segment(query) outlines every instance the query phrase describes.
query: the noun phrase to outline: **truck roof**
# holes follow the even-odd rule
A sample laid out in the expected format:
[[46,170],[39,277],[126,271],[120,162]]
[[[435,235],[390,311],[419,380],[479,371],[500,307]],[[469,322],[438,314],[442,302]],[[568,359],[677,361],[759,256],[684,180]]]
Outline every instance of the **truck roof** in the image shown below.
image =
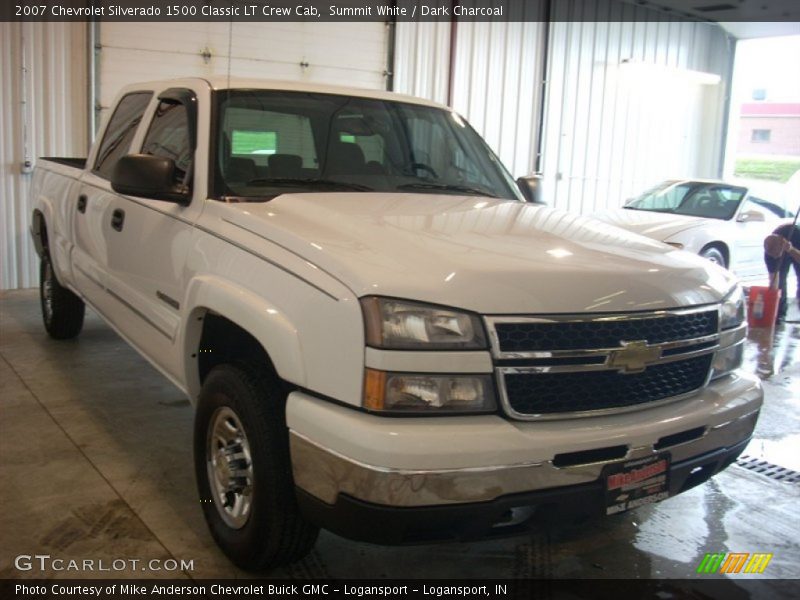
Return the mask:
[[149,87],[158,88],[168,85],[179,85],[179,81],[201,81],[207,83],[213,90],[238,89],[253,89],[276,90],[334,94],[375,99],[387,100],[417,104],[451,110],[447,106],[425,99],[409,95],[379,90],[306,82],[230,77],[221,75],[202,78],[188,78],[143,82],[126,86],[123,91],[127,92]]

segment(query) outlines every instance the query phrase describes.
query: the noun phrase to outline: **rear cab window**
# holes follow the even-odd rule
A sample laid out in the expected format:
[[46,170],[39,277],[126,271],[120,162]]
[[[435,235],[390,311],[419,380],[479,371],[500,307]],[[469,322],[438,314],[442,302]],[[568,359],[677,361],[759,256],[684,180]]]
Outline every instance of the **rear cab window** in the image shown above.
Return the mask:
[[310,117],[277,110],[264,110],[260,107],[244,106],[230,107],[225,113],[223,123],[219,166],[226,181],[235,189],[246,187],[254,181],[267,178],[291,178],[314,177],[319,176],[319,164]]

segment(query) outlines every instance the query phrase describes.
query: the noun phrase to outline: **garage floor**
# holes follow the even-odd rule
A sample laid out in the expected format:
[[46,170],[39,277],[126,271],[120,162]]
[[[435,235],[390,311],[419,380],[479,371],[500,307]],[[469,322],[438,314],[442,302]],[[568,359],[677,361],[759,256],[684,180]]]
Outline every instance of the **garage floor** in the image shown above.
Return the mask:
[[[216,548],[206,530],[195,490],[191,453],[192,408],[183,396],[90,311],[79,340],[59,343],[48,339],[41,324],[37,291],[27,290],[0,295],[0,507],[0,578],[126,575],[122,573],[18,572],[12,562],[19,554],[46,554],[67,559],[172,558],[194,561],[194,571],[160,575],[201,578],[248,576],[231,566]],[[323,532],[313,554],[305,561],[269,576],[354,578],[391,577],[442,578],[446,577],[675,578],[691,577],[706,552],[763,552],[775,554],[763,577],[800,578],[800,483],[787,483],[735,465],[706,484],[662,504],[580,526],[575,525],[501,541],[402,548],[390,548],[354,543]],[[800,325],[781,326],[773,339],[762,331],[752,332],[747,353],[747,368],[763,377],[767,398],[754,440],[746,454],[800,472]],[[795,306],[789,319],[799,317]]]

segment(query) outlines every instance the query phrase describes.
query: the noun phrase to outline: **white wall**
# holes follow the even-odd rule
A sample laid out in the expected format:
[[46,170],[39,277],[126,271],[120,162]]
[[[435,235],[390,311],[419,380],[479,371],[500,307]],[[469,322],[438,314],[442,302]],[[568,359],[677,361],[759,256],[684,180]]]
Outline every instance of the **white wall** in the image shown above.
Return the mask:
[[[551,205],[586,213],[619,204],[624,198],[664,177],[717,175],[732,42],[717,25],[684,22],[613,0],[597,0],[589,22],[556,21],[546,25],[535,15],[521,13],[535,4],[516,2],[509,23],[457,23],[454,68],[450,73],[450,23],[398,23],[396,33],[395,90],[447,102],[449,89],[452,103],[483,135],[516,177],[534,171],[540,134],[543,138],[544,195]],[[230,71],[232,75],[317,81],[375,88],[385,87],[388,29],[384,23],[103,23],[99,24],[99,101],[108,108],[122,84],[176,76],[221,74]],[[2,81],[0,116],[0,176],[1,288],[36,285],[36,261],[28,236],[27,175],[18,174],[23,157],[22,123],[28,123],[30,155],[85,155],[87,143],[86,24],[39,24],[1,23],[0,30]],[[654,68],[690,69],[722,75],[720,84],[710,87],[673,74],[643,84],[639,72],[619,68],[626,57]],[[28,116],[22,119],[22,46],[30,69],[27,87],[30,99]],[[545,35],[549,33],[547,78],[542,72]],[[553,1],[554,10],[570,11],[571,0]],[[622,22],[624,11],[635,11],[636,22]],[[539,112],[545,102],[545,128],[539,129]]]
[[394,72],[394,87],[395,91],[429,99],[444,104],[448,103],[450,35],[451,24],[435,22],[397,22],[396,29]]
[[[104,22],[99,25],[99,40],[102,48],[98,54],[100,103],[104,117],[120,88],[128,83],[177,77],[224,75],[297,81],[308,81],[385,90],[388,42],[387,27],[384,23],[258,22],[160,22],[152,23]],[[204,51],[211,55],[203,58]]]
[[[312,81],[359,87],[385,89],[388,35],[385,23],[203,23],[183,22],[169,23],[103,22],[98,25],[100,49],[97,53],[99,120],[105,118],[119,89],[128,83],[181,76],[205,76],[229,73],[233,76]],[[84,23],[0,23],[0,65],[2,80],[0,115],[0,189],[3,195],[0,204],[0,290],[38,285],[37,261],[29,235],[28,184],[31,176],[19,174],[26,145],[28,156],[85,156],[88,150],[88,100],[87,45],[89,25]],[[28,95],[28,111],[23,110],[23,88]],[[28,76],[23,77],[23,47]],[[23,123],[29,143],[23,144]]]
[[86,84],[86,25],[82,23],[23,23],[1,22],[0,27],[0,237],[0,290],[38,285],[37,261],[28,230],[31,212],[29,204],[28,191],[31,175],[21,173],[21,166],[26,157],[33,159],[42,156],[86,156],[88,135]]
[[[715,24],[682,21],[644,12],[638,20],[623,22],[555,22],[551,25],[543,155],[544,197],[551,205],[585,214],[621,205],[625,199],[664,179],[686,177],[713,178],[719,176],[725,105],[734,42]],[[719,83],[709,85],[702,73],[719,76]],[[612,11],[610,16],[624,16]]]
[[484,138],[515,177],[529,174],[534,171],[539,133],[538,123],[541,103],[542,65],[540,59],[546,24],[539,22],[489,22],[458,23],[455,68],[452,102],[453,108],[465,117]]
[[[541,101],[542,66],[540,58],[543,50],[545,24],[539,20],[541,4],[520,2],[510,6],[509,21],[488,23],[459,21],[453,29],[450,23],[402,22],[397,23],[395,66],[395,91],[423,97],[445,104],[449,103],[483,136],[515,177],[533,172],[538,144],[538,123]],[[455,30],[454,69],[450,73],[451,32]]]
[[[540,135],[543,149],[542,162],[544,199],[551,205],[585,214],[620,205],[624,199],[661,180],[672,177],[715,177],[719,174],[725,103],[734,42],[715,24],[686,21],[616,0],[598,0],[591,4],[569,0],[552,1],[551,22],[457,23],[451,104],[483,135],[515,177],[535,171]],[[397,41],[397,91],[421,95],[444,103],[448,100],[450,24],[399,23]],[[716,74],[720,80],[716,85],[702,84],[700,76],[686,71]],[[540,106],[545,103],[543,128],[539,128]],[[547,37],[547,77],[542,70]],[[590,5],[593,14],[577,13]],[[626,58],[634,65],[619,66]]]

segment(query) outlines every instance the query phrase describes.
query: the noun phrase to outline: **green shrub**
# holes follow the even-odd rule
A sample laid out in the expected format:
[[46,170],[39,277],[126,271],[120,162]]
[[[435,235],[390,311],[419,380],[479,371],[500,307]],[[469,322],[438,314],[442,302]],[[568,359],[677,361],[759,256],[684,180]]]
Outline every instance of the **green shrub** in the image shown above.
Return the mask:
[[739,177],[755,179],[761,179],[781,182],[786,183],[793,174],[800,169],[800,159],[794,160],[766,159],[737,159],[735,167],[735,175]]

